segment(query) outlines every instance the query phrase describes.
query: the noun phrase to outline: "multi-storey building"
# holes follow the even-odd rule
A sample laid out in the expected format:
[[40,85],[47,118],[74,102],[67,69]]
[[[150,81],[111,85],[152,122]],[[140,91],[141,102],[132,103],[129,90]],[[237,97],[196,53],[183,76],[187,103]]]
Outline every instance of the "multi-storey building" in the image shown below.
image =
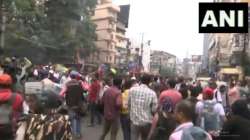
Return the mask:
[[152,51],[150,57],[151,55],[150,60],[150,69],[151,73],[156,74],[162,73],[160,72],[165,69],[169,69],[173,71],[175,71],[176,67],[176,56],[166,52],[162,51]]
[[96,7],[94,16],[92,18],[93,21],[96,25],[96,32],[97,36],[96,45],[97,50],[92,54],[90,56],[87,61],[90,63],[95,63],[100,64],[104,63],[112,65],[114,65],[116,60],[116,36],[117,20],[117,16],[120,10],[120,7],[113,4],[112,5],[112,0],[100,0],[97,6]]
[[[207,65],[209,69],[209,73],[218,77],[219,78],[229,77],[232,76],[237,77],[241,80],[245,74],[247,70],[245,68],[244,64],[243,64],[247,57],[250,57],[249,35],[248,34],[234,34],[230,33],[224,34],[217,33],[215,34],[209,34],[205,35],[204,39],[203,62],[203,67],[204,69]],[[250,3],[250,1],[248,0],[214,0],[214,2],[246,2]],[[244,68],[246,70],[243,70],[243,66]]]
[[126,36],[126,29],[128,28],[129,14],[130,9],[130,5],[121,5],[120,8],[120,12],[118,13],[116,29],[116,50],[117,52],[115,62],[116,66],[120,68],[121,69],[126,69],[128,64],[129,55],[130,43],[129,39]]

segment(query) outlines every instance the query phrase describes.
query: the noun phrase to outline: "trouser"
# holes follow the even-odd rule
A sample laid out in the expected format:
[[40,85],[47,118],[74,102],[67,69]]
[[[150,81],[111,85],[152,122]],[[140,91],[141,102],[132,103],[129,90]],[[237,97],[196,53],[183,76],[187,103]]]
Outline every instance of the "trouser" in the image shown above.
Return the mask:
[[91,125],[94,125],[94,121],[96,117],[98,122],[100,125],[101,123],[101,113],[99,112],[97,103],[91,103],[89,104],[90,110],[90,121]]
[[131,139],[130,122],[129,114],[121,114],[120,118],[121,124],[121,126],[123,133],[124,140],[130,140]]
[[114,120],[106,120],[105,118],[104,123],[103,130],[100,140],[105,140],[105,136],[107,135],[109,131],[111,131],[111,135],[110,140],[116,140],[117,135],[119,127],[119,120],[118,118]]
[[146,140],[150,131],[151,125],[150,123],[143,125],[134,125],[131,121],[131,140],[139,140],[140,136],[141,138],[141,140]]
[[69,110],[69,117],[71,122],[71,126],[73,135],[79,136],[80,134],[81,136],[81,118],[79,114],[72,110]]

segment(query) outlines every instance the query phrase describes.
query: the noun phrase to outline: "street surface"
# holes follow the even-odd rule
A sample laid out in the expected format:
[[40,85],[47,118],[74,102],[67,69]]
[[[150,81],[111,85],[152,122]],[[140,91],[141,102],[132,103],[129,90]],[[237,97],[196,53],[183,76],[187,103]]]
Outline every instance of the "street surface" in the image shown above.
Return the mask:
[[[100,137],[102,133],[103,124],[102,122],[102,125],[96,125],[93,127],[88,127],[89,121],[89,116],[84,118],[83,117],[82,130],[82,139],[80,140],[99,140]],[[119,130],[117,137],[117,140],[123,140],[122,136],[122,132],[120,127]],[[110,140],[110,133],[107,134],[109,135],[107,135],[105,140]]]

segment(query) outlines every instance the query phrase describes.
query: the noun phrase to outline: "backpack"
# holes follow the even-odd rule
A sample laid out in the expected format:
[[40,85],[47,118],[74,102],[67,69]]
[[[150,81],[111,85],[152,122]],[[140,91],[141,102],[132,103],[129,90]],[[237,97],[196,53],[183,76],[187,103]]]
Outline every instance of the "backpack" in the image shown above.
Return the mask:
[[151,139],[149,140],[168,140],[169,138],[169,137],[174,130],[176,128],[177,124],[174,118],[170,116],[167,118],[164,117],[162,113],[159,113],[159,118],[158,122]]
[[207,133],[202,129],[198,127],[193,126],[193,127],[183,129],[183,134],[182,132],[181,140],[208,140],[209,138]]
[[200,127],[207,131],[207,132],[212,131],[218,131],[220,128],[220,118],[219,113],[214,111],[214,108],[217,103],[214,101],[204,101],[203,103],[203,107],[202,112],[200,118]]
[[81,103],[82,102],[85,100],[83,94],[84,91],[81,85],[81,83],[76,80],[71,80],[71,81],[67,83],[67,89],[65,95],[65,97],[66,103],[68,107],[72,107],[79,106]]
[[7,135],[11,135],[13,131],[12,131],[14,127],[13,126],[13,113],[12,104],[14,103],[16,95],[17,94],[13,93],[8,101],[4,102],[0,102],[0,134]]

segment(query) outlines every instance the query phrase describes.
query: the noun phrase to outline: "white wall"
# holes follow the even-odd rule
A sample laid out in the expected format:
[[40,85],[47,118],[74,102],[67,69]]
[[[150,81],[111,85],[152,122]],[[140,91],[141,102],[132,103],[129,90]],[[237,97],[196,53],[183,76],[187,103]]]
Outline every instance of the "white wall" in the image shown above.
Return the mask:
[[144,72],[150,72],[150,55],[151,49],[150,51],[150,46],[146,45],[144,45],[143,54],[143,58],[142,62],[143,60]]

